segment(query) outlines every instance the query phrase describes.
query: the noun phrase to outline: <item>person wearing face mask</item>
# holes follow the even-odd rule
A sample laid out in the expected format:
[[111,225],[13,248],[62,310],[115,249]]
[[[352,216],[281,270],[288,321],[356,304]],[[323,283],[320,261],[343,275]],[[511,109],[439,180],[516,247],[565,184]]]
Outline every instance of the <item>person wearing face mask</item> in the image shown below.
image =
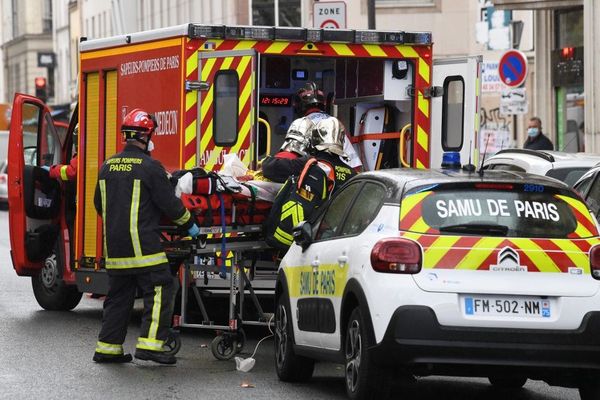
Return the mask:
[[554,150],[554,147],[552,143],[549,138],[542,133],[542,126],[540,118],[536,117],[533,117],[529,120],[527,133],[528,135],[527,139],[524,144],[524,149],[537,150]]

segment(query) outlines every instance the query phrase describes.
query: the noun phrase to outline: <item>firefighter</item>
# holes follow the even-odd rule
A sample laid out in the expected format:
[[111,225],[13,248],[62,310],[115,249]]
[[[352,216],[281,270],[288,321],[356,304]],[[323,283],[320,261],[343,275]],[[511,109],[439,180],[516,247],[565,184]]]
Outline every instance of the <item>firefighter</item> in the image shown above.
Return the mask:
[[148,151],[151,136],[157,125],[153,116],[140,109],[134,109],[125,116],[121,129],[127,143],[123,151],[106,160],[101,168],[95,193],[94,204],[104,223],[104,259],[109,281],[109,290],[104,303],[102,326],[93,358],[95,362],[128,362],[132,360],[131,355],[123,352],[123,345],[137,287],[143,297],[144,307],[139,338],[136,347],[135,358],[165,364],[176,364],[176,357],[163,351],[164,341],[168,338],[172,314],[173,296],[173,280],[165,253],[162,248],[159,230],[159,221],[164,214],[183,229],[187,229],[190,236],[198,237],[199,229],[193,221],[190,213],[176,196],[161,163],[151,158]]
[[[268,156],[262,161],[262,168],[263,176],[275,182],[284,183],[291,175],[298,176],[309,157],[307,153],[313,128],[322,121],[329,120],[334,120],[341,125],[340,120],[325,113],[325,97],[323,93],[314,82],[308,82],[304,87],[298,90],[294,98],[294,109],[297,117],[289,127],[281,149],[275,156]],[[344,156],[342,160],[353,168],[358,168],[362,165],[359,158],[347,139],[344,143]]]
[[300,221],[309,220],[316,210],[336,191],[357,172],[343,160],[347,159],[343,149],[346,135],[342,125],[337,118],[326,118],[317,122],[313,127],[310,133],[313,157],[308,160],[299,175],[290,177],[278,193],[275,199],[270,213],[264,225],[265,240],[269,245],[282,251],[286,251],[293,242],[292,230]]

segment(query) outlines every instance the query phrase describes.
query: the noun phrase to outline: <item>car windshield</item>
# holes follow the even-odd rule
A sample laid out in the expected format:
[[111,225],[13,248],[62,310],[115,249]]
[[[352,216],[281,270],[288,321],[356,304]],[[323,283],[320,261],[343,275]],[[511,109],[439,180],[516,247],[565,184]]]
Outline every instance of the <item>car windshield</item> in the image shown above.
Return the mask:
[[488,183],[470,183],[466,184],[442,185],[412,190],[405,195],[401,204],[400,230],[447,235],[464,235],[545,238],[583,238],[597,236],[598,232],[594,221],[583,202],[570,191],[532,184]]

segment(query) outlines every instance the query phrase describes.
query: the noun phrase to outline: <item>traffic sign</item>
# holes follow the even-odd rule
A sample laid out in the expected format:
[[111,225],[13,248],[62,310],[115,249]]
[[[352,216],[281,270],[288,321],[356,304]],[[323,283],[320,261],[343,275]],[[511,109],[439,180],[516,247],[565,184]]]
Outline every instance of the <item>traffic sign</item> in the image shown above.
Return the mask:
[[334,1],[326,2],[321,1],[313,3],[313,26],[317,28],[330,29],[346,29],[346,3],[343,1]]
[[517,50],[507,50],[501,58],[498,65],[498,71],[501,81],[506,85],[512,88],[517,87],[523,84],[527,76],[527,60],[525,55],[521,52]]

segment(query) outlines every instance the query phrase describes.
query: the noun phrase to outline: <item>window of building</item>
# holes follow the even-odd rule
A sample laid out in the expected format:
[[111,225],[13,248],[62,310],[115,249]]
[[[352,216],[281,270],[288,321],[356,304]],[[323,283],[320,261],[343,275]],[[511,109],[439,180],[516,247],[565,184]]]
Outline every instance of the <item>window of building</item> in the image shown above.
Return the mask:
[[52,31],[52,0],[44,0],[43,6],[42,25],[42,29],[43,33],[48,33]]
[[584,26],[583,13],[583,7],[579,8],[562,10],[556,10],[555,15],[555,21],[557,26],[556,33],[556,38],[557,48],[574,47],[578,47],[583,46],[583,30]]
[[376,0],[377,5],[387,5],[392,6],[409,7],[436,6],[436,0]]
[[301,18],[301,0],[251,0],[252,20],[252,25],[281,26],[294,26],[298,27],[302,25]]

